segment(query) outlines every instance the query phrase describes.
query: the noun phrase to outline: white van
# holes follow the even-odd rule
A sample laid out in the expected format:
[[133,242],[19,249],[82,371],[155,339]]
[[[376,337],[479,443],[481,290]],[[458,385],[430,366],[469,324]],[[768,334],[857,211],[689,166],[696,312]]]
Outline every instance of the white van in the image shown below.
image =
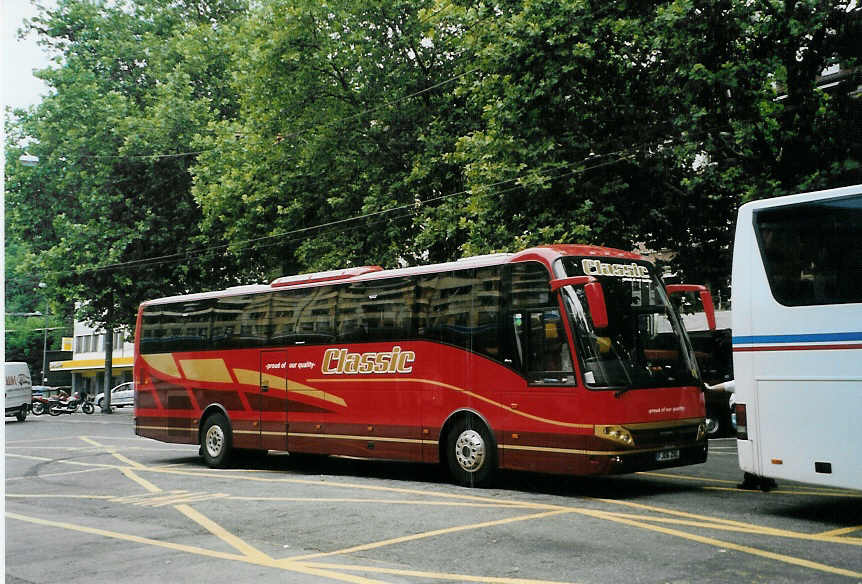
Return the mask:
[[4,374],[6,382],[5,397],[5,408],[6,416],[16,416],[18,420],[24,422],[30,409],[32,398],[32,387],[30,374],[28,365],[23,362],[6,362],[4,365]]

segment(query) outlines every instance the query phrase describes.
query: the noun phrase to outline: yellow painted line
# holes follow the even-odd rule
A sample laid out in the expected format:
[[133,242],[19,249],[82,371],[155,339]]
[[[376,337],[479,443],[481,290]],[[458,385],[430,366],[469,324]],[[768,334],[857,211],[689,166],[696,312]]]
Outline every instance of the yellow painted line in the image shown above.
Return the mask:
[[243,562],[256,565],[286,569],[294,572],[357,584],[386,584],[379,581],[340,573],[333,571],[300,564],[293,564],[275,561],[271,559],[255,558],[243,555],[221,552],[200,547],[174,543],[138,536],[62,522],[53,521],[7,512],[5,517],[44,526],[52,527],[142,544],[219,559]]
[[862,546],[862,539],[846,538],[838,538],[830,532],[819,534],[808,534],[804,533],[752,525],[747,528],[730,525],[718,522],[688,520],[631,514],[617,513],[611,512],[613,516],[629,519],[694,527],[699,527],[709,529],[728,531],[803,540]]
[[862,499],[862,493],[856,492],[827,492],[815,490],[772,489],[765,493],[758,489],[740,489],[733,487],[721,487],[703,486],[703,490],[736,492],[742,494],[769,495],[785,495],[806,496],[829,497],[839,497],[855,499]]
[[735,484],[740,481],[727,480],[696,476],[677,474],[643,471],[635,473],[636,475],[657,477],[662,478],[667,478],[683,480],[694,481],[710,482],[728,484]]
[[81,436],[80,439],[96,447],[104,449],[104,451],[110,454],[122,462],[139,469],[145,469],[145,466],[137,462],[132,460],[117,452],[115,448],[104,445],[86,436]]
[[32,475],[12,477],[6,478],[6,481],[12,481],[48,477],[63,476],[67,475],[109,470],[104,468],[89,468],[80,470],[40,474],[34,476]]
[[140,485],[147,490],[151,492],[161,492],[162,489],[139,476],[131,469],[126,468],[122,468],[121,471],[128,478],[136,482]]
[[390,499],[362,498],[337,498],[315,497],[262,497],[229,495],[225,498],[230,500],[305,503],[357,504],[411,505],[428,506],[440,506],[486,508],[533,508],[529,506],[522,506],[505,503],[494,502],[483,503],[448,501],[437,501],[404,499],[400,500]]
[[440,529],[360,545],[338,550],[287,558],[283,561],[301,561],[323,557],[353,553],[360,551],[365,551],[382,547],[463,531],[479,529],[487,527],[545,518],[574,512],[566,508],[557,510],[479,523]]
[[535,580],[528,578],[512,578],[489,576],[469,576],[462,574],[450,574],[443,572],[422,572],[418,570],[402,570],[395,568],[383,568],[376,566],[362,566],[342,564],[328,564],[320,562],[309,562],[306,566],[314,566],[336,570],[348,570],[356,572],[368,572],[374,574],[382,574],[427,580],[450,580],[454,582],[478,582],[482,584],[570,584],[556,580]]
[[[862,498],[862,492],[846,489],[818,488],[807,486],[801,486],[793,488],[773,489],[768,492],[775,494],[784,494],[829,495]],[[688,475],[647,471],[634,473],[638,475],[693,481],[730,484],[736,484],[741,481],[726,480]],[[716,487],[704,487],[705,489],[734,491],[745,492],[754,492],[760,490],[752,489],[723,489]]]
[[788,555],[771,552],[757,548],[751,547],[682,531],[649,524],[644,522],[614,516],[612,513],[582,509],[576,512],[586,515],[648,530],[712,546],[728,549],[822,572],[855,578],[862,578],[862,573],[832,566]]
[[485,503],[492,502],[500,504],[509,504],[516,508],[524,507],[547,510],[552,509],[560,510],[560,506],[519,501],[506,502],[478,496],[393,487],[388,487],[342,482],[328,482],[317,480],[289,478],[283,476],[283,471],[271,470],[251,471],[257,474],[273,474],[281,476],[273,478],[261,476],[248,476],[244,474],[221,473],[210,470],[198,471],[191,471],[158,467],[148,467],[146,471],[164,474],[170,474],[184,476],[222,478],[230,477],[236,480],[291,484],[312,485],[316,487],[341,488],[351,490],[364,490],[376,492],[396,493],[455,500],[483,502]]
[[[165,499],[188,493],[188,491],[182,490],[174,490],[166,491],[162,490],[160,491],[149,491],[148,493],[140,494],[141,493],[122,497],[116,497],[112,500],[117,503],[128,504],[137,504],[144,501],[148,501]],[[158,498],[152,496],[157,493],[161,494]]]
[[154,507],[160,507],[168,505],[185,504],[229,497],[229,495],[225,493],[199,493],[189,495],[183,498],[173,500],[152,505]]
[[375,566],[351,565],[311,562],[305,565],[330,569],[354,571],[400,576],[420,580],[443,580],[487,584],[569,584],[564,582],[532,579],[454,574],[449,573],[431,572],[403,569],[384,568]]
[[[857,531],[862,530],[862,525],[856,526],[836,529],[820,533],[817,535],[824,537],[836,537],[849,534]],[[862,543],[862,539],[859,539],[860,543]],[[841,539],[847,539],[846,537]],[[855,539],[850,541],[856,541]]]
[[186,504],[181,504],[174,506],[178,511],[238,551],[244,556],[259,562],[268,563],[272,558],[231,533],[218,524]]
[[133,535],[68,523],[37,518],[14,513],[6,512],[6,517],[17,520],[39,525],[84,533],[159,547],[172,550],[228,560],[244,560],[244,556],[221,552],[184,544],[180,544]]
[[5,498],[27,498],[50,499],[54,498],[59,499],[79,499],[86,500],[90,499],[101,500],[109,500],[114,498],[109,495],[82,495],[60,494],[17,494],[6,493]]

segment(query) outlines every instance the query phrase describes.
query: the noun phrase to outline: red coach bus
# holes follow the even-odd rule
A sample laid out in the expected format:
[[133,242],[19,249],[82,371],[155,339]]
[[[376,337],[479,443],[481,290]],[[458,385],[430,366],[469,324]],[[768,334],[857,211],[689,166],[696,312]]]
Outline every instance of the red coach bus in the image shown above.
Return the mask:
[[459,483],[473,486],[487,483],[497,468],[573,474],[621,473],[705,462],[707,454],[702,385],[689,340],[652,265],[636,254],[601,247],[558,245],[392,271],[370,266],[280,278],[271,283],[144,302],[139,309],[135,343],[135,433],[166,442],[201,444],[201,454],[210,467],[224,467],[237,452],[273,450],[445,463]]

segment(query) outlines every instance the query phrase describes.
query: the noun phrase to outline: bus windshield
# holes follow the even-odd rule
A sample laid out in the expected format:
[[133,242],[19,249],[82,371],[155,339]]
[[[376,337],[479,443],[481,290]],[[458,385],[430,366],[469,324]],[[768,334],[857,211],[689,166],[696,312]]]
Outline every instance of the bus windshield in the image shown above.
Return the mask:
[[663,286],[650,264],[640,261],[611,258],[569,258],[562,259],[567,276],[593,275],[601,283],[607,307],[608,327],[599,329],[594,329],[583,287],[564,287],[563,292],[566,306],[573,325],[585,382],[589,388],[627,390],[631,389],[699,384],[699,374],[692,350],[679,320],[672,308]]

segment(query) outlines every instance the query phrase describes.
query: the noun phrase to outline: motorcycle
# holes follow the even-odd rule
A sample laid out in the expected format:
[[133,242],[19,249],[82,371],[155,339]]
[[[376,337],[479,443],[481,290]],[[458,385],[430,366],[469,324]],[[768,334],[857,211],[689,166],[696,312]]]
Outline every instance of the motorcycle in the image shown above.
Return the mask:
[[34,416],[38,416],[48,412],[50,407],[57,400],[41,396],[33,396],[31,403],[31,412]]
[[68,397],[58,399],[50,404],[48,412],[51,416],[58,416],[62,414],[71,414],[77,412],[79,408],[86,414],[91,414],[95,412],[95,407],[90,399],[82,399],[77,392]]

